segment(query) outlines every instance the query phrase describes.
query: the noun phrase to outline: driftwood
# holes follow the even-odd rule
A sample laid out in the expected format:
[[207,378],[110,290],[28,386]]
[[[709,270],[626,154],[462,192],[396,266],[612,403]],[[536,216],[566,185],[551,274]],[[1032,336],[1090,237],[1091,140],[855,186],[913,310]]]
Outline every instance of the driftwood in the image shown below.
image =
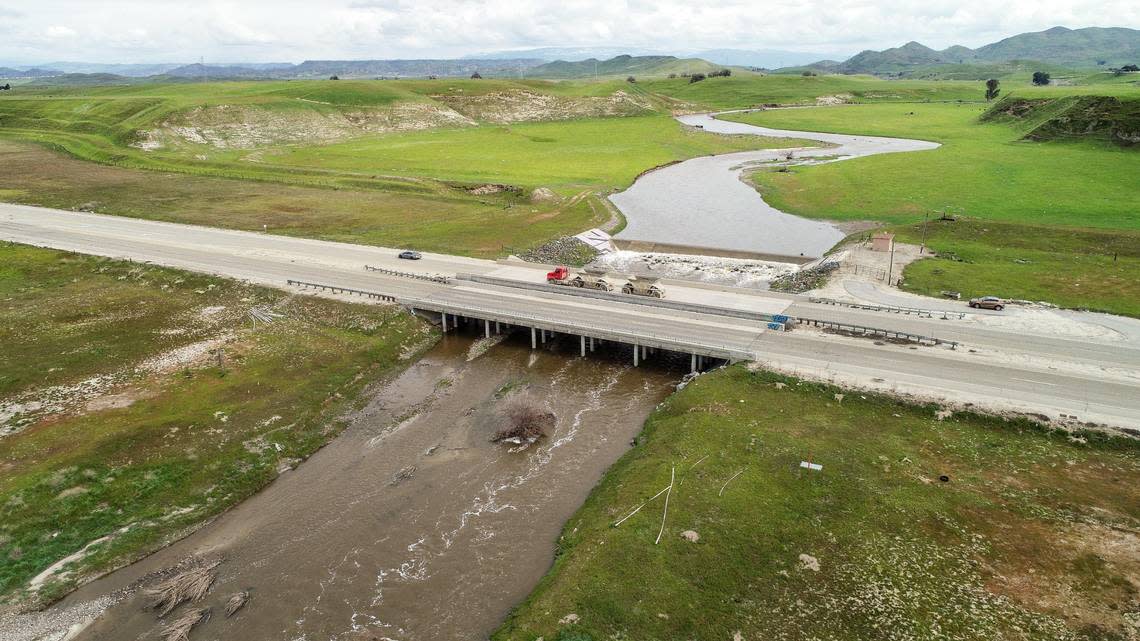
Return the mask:
[[220,560],[205,562],[195,559],[187,568],[165,579],[152,588],[146,591],[151,600],[151,607],[159,611],[159,617],[164,617],[180,605],[187,602],[195,602],[199,600],[208,592],[216,577],[215,569],[221,562]]
[[190,632],[196,625],[208,621],[210,617],[210,611],[207,609],[193,609],[186,612],[162,630],[162,634],[164,641],[188,641]]

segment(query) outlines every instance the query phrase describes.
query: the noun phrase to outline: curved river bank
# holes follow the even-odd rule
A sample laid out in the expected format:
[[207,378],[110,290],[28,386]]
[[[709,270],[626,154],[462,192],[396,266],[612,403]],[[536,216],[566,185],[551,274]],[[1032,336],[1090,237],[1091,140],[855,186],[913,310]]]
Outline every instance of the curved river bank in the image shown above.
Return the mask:
[[[500,344],[453,333],[395,380],[370,393],[367,405],[341,435],[311,458],[197,532],[144,559],[85,586],[42,614],[61,635],[41,637],[31,627],[8,631],[19,639],[59,639],[67,626],[104,612],[74,638],[86,640],[154,639],[184,608],[161,620],[145,606],[147,598],[138,587],[154,583],[149,577],[191,555],[223,559],[213,589],[196,607],[210,607],[213,618],[195,628],[191,638],[325,641],[485,639],[549,570],[560,530],[611,464],[626,452],[652,409],[670,393],[689,361],[653,360],[634,370],[624,352],[600,350],[589,358],[578,358],[578,341],[561,337],[532,352],[528,334],[508,337]],[[504,424],[504,411],[522,398],[555,414],[556,423],[546,438],[523,450],[489,442]],[[231,619],[223,616],[227,597],[243,589],[251,592],[250,602]]]
[[[844,234],[834,225],[785,213],[768,205],[755,189],[741,180],[741,173],[748,167],[785,160],[788,149],[743,152],[694,158],[644,174],[627,190],[614,195],[610,199],[626,217],[628,225],[616,236],[620,240],[670,244],[799,259],[819,257],[843,238]],[[683,124],[702,127],[707,132],[794,138],[818,141],[833,146],[818,148],[796,148],[794,154],[797,159],[838,157],[836,161],[878,154],[928,150],[940,147],[938,143],[905,139],[772,129],[717,119],[719,115],[741,111],[730,111],[711,114],[696,114],[676,117]]]

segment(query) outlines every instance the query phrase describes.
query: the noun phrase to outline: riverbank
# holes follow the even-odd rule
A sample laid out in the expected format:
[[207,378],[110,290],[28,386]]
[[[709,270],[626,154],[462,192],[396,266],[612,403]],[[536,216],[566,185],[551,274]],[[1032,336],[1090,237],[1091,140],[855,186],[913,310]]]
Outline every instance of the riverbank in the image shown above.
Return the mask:
[[0,342],[5,352],[0,368],[0,588],[6,610],[50,603],[93,577],[138,558],[182,536],[250,496],[334,438],[344,426],[336,419],[353,403],[366,383],[401,370],[434,340],[429,327],[400,310],[303,297],[194,273],[4,243],[0,247]]
[[494,636],[496,640],[644,638],[773,639],[864,639],[888,633],[891,639],[1122,639],[1135,632],[1140,514],[1140,450],[1135,441],[1047,431],[1029,422],[953,414],[876,395],[859,394],[735,366],[700,377],[665,402],[649,420],[637,446],[616,465],[564,528],[554,568]]
[[[680,375],[668,366],[631,369],[624,354],[599,351],[587,359],[577,358],[577,341],[549,341],[543,350],[531,351],[528,336],[485,339],[452,333],[393,382],[375,387],[343,433],[309,460],[191,536],[131,566],[84,587],[53,608],[56,613],[85,613],[86,606],[110,598],[110,606],[79,639],[121,639],[154,634],[166,623],[145,607],[143,589],[153,584],[155,575],[189,557],[224,558],[210,593],[203,600],[171,615],[172,619],[191,607],[209,607],[218,615],[230,594],[248,589],[252,599],[233,619],[217,616],[195,629],[195,636],[215,634],[224,638],[485,639],[549,568],[559,530],[613,461],[627,451],[649,413],[669,392]],[[508,408],[519,402],[536,403],[557,419],[546,437],[528,448],[491,443]]]

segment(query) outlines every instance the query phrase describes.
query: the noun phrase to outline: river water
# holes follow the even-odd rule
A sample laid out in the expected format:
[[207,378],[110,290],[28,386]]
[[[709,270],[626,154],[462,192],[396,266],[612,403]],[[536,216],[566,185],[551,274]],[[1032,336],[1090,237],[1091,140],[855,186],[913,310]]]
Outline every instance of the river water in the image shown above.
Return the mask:
[[[196,639],[363,640],[484,639],[531,590],[549,568],[560,529],[612,463],[626,451],[653,407],[666,397],[688,363],[649,362],[634,370],[624,350],[578,358],[576,337],[531,351],[528,334],[512,337],[469,360],[476,338],[452,334],[419,362],[379,391],[343,434],[303,464],[195,534],[154,555],[84,587],[53,608],[59,611],[126,588],[151,572],[171,566],[192,554],[224,557],[215,587],[200,605],[211,607],[215,615],[191,634]],[[130,593],[87,628],[78,638],[108,640],[157,638],[161,625],[136,591]],[[522,397],[553,411],[558,423],[548,437],[521,452],[489,442],[492,434],[504,424],[503,409]],[[230,620],[221,615],[227,596],[245,588],[252,592],[250,603]]]
[[[617,235],[617,239],[682,245],[713,250],[726,250],[797,259],[819,257],[845,237],[843,232],[830,223],[807,219],[785,213],[768,205],[754,188],[741,180],[741,174],[746,168],[784,160],[788,150],[763,150],[694,158],[644,174],[629,189],[609,197],[627,219],[627,226]],[[840,161],[875,154],[927,150],[939,147],[937,143],[914,140],[772,129],[716,119],[714,114],[695,114],[676,118],[683,123],[716,133],[796,138],[819,141],[832,146],[825,148],[800,148],[793,151],[796,159],[805,159],[836,156]]]

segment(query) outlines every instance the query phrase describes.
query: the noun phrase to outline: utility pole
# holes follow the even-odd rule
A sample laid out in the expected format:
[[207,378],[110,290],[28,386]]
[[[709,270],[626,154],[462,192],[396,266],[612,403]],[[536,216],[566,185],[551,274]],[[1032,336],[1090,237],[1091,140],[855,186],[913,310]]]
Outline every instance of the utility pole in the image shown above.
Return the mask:
[[893,268],[894,248],[895,246],[893,238],[891,240],[891,248],[889,265],[887,277],[887,283],[890,287],[893,273]]
[[924,222],[922,232],[922,239],[920,249],[920,256],[924,253],[925,246],[925,242],[927,230],[927,224],[928,220],[929,212],[924,212]]

